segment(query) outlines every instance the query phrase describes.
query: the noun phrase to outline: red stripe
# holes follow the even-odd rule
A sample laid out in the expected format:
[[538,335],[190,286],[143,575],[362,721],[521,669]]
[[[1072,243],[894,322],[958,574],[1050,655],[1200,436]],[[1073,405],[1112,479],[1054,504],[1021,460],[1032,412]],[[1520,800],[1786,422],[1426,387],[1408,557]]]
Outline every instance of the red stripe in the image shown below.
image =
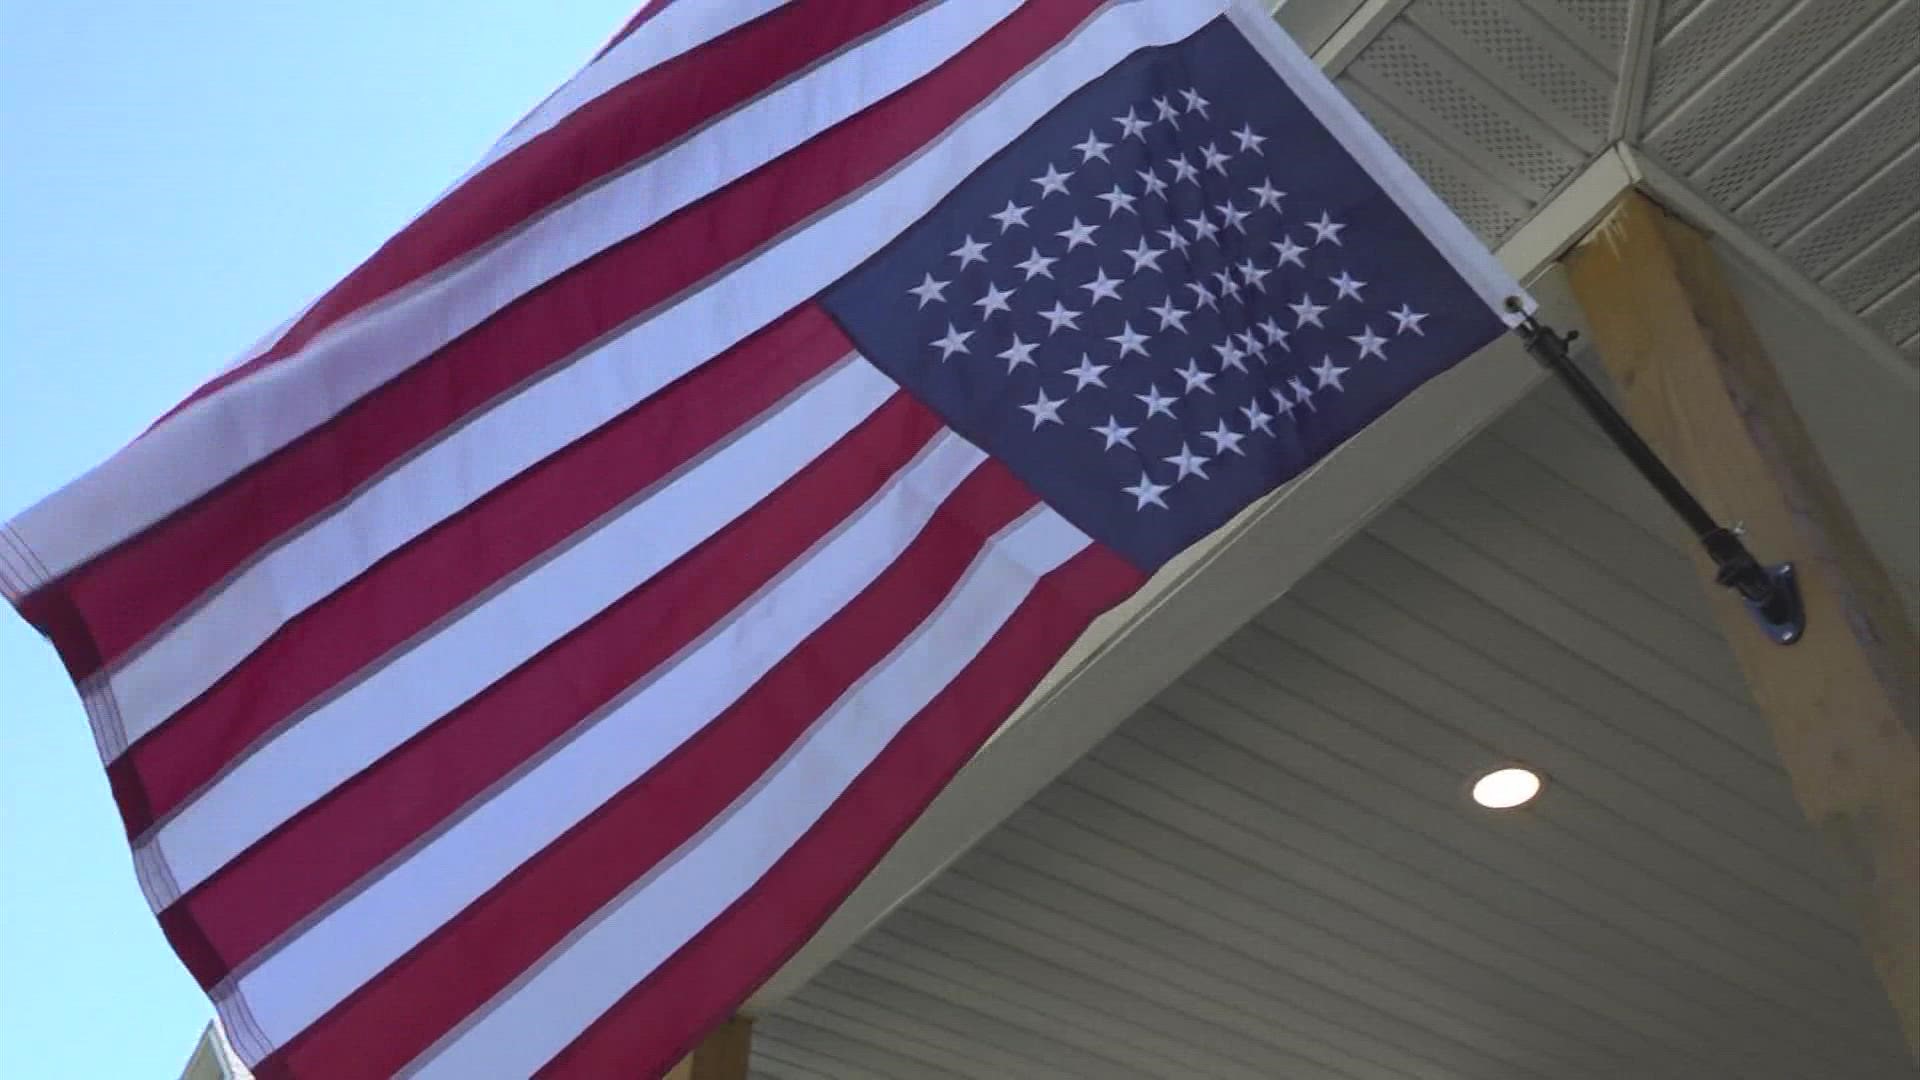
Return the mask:
[[108,765],[108,776],[130,833],[137,835],[186,800],[231,758],[298,709],[429,627],[477,594],[667,475],[852,351],[853,345],[822,311],[810,305],[798,309],[668,388],[451,516],[281,628],[227,676]]
[[[360,401],[326,425],[120,549],[70,576],[61,586],[82,613],[108,662],[272,540],[338,501],[371,476],[462,416],[632,318],[751,253],[765,241],[859,188],[944,130],[987,94],[1032,62],[1099,5],[1097,0],[1067,0],[1023,7],[925,78],[711,197],[534,291],[483,326]],[[55,642],[79,655],[83,642]]]
[[538,1073],[544,1077],[656,1076],[664,1073],[804,944],[944,786],[1025,697],[1095,616],[1137,588],[1145,577],[1119,557],[1096,545],[1043,578],[991,643],[883,751],[809,832],[743,897],[645,981],[628,993]]
[[[205,383],[166,415],[300,349],[338,319],[453,262],[602,177],[650,155],[899,16],[919,0],[796,0],[658,65],[578,107],[560,123],[502,157],[425,211],[302,315],[269,350]],[[623,36],[655,13],[643,10]]]
[[552,844],[289,1044],[283,1056],[295,1075],[333,1076],[352,1066],[381,1075],[404,1064],[513,980],[582,922],[705,826],[756,780],[815,719],[934,610],[991,535],[1034,504],[1031,492],[998,462],[987,462],[962,483],[893,564],[707,728]]
[[853,512],[941,428],[937,415],[902,393],[766,500],[693,552],[288,822],[164,912],[160,919],[201,984],[210,987],[242,961],[428,831],[710,628]]

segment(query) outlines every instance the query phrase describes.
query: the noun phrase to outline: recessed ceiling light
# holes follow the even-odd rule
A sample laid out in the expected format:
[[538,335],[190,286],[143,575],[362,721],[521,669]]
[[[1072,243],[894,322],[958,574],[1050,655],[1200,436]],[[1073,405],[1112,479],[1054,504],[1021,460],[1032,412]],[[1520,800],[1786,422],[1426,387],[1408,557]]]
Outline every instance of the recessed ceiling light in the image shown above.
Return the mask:
[[1472,799],[1481,806],[1494,809],[1511,809],[1526,804],[1537,796],[1543,785],[1540,776],[1531,770],[1521,767],[1504,767],[1487,773],[1479,778],[1472,787]]

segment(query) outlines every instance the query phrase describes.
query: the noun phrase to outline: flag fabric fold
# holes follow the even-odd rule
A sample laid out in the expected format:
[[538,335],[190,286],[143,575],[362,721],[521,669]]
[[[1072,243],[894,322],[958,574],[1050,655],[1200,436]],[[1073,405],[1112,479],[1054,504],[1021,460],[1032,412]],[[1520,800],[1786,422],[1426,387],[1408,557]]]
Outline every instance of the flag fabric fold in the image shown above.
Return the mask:
[[520,123],[468,174],[352,274],[106,462],[0,528],[0,589],[58,649],[84,700],[145,893],[172,945],[215,1002],[237,1051],[263,1077],[661,1073],[801,945],[1093,619],[1186,549],[1505,329],[1514,282],[1255,5],[1225,0],[729,0],[656,5]]

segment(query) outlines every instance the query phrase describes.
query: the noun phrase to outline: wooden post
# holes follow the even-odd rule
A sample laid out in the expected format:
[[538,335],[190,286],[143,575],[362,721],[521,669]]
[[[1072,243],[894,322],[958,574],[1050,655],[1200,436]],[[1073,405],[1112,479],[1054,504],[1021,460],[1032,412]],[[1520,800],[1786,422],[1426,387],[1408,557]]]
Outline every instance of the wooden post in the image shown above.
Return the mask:
[[[1574,293],[1585,310],[1604,366],[1619,388],[1621,409],[1720,522],[1745,522],[1748,545],[1763,562],[1793,561],[1799,576],[1809,621],[1804,640],[1786,648],[1766,640],[1732,591],[1709,584],[1715,614],[1766,717],[1800,803],[1845,872],[1861,918],[1864,945],[1883,980],[1916,1058],[1920,1060],[1920,707],[1915,698],[1916,641],[1883,567],[1868,548],[1820,459],[1704,236],[1640,194],[1629,195],[1566,260]],[[1712,567],[1697,549],[1695,562],[1710,581]]]
[[668,1072],[666,1080],[746,1080],[749,1073],[752,1022],[750,1018],[737,1016],[717,1028],[689,1055]]

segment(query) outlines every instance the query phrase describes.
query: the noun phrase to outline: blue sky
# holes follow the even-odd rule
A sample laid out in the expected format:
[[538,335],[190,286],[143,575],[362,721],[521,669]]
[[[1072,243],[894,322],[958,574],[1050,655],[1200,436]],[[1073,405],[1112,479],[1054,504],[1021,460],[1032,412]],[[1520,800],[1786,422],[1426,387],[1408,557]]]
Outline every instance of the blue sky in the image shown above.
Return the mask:
[[[329,4],[215,0],[173,4],[63,0],[49,5],[0,0],[0,518],[7,518],[111,453],[229,358],[347,271],[464,170],[487,145],[598,47],[640,0],[342,0]],[[10,611],[0,615],[0,1076],[175,1077],[211,1009],[165,945],[142,901],[81,708],[50,647]]]

